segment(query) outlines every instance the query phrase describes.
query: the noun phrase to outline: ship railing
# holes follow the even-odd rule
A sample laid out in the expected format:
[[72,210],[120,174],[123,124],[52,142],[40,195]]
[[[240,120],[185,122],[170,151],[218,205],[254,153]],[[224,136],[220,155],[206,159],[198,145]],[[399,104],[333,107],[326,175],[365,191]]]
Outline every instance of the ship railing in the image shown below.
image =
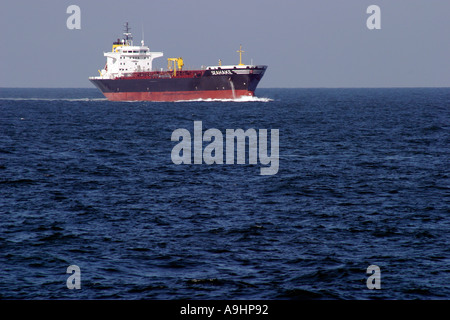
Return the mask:
[[204,70],[178,70],[175,75],[173,71],[164,71],[158,71],[136,72],[128,75],[124,75],[116,77],[116,79],[158,79],[179,78],[191,78],[200,77],[204,74]]

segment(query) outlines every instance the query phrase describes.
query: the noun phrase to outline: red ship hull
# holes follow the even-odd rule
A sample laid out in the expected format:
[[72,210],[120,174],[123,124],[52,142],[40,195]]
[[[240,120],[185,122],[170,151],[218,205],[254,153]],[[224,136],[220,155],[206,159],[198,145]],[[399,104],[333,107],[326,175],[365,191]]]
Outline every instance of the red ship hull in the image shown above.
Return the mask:
[[187,100],[206,99],[234,99],[243,96],[254,96],[254,92],[245,90],[226,90],[216,91],[207,90],[203,91],[192,91],[162,92],[105,92],[104,94],[107,99],[111,101],[166,101],[170,102]]

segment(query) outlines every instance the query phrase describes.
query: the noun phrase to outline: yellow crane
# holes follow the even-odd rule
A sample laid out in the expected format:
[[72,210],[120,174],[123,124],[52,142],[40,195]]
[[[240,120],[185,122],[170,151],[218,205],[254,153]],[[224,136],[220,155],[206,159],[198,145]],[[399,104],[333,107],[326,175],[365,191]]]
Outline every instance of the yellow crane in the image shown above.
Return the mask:
[[177,68],[181,71],[184,65],[183,59],[180,57],[178,58],[168,58],[168,68],[171,72],[173,69],[174,75],[175,77],[176,75]]

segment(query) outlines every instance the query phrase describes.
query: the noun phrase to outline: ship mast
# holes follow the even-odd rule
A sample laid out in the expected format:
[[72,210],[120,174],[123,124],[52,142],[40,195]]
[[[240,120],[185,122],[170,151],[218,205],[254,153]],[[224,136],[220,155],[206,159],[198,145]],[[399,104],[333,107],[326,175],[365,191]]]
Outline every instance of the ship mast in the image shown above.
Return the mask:
[[238,52],[240,57],[239,64],[240,65],[245,65],[243,64],[242,63],[242,53],[246,51],[243,51],[242,49],[242,45],[240,45],[240,50],[236,51]]
[[124,33],[123,33],[125,37],[124,39],[126,44],[131,46],[133,45],[132,40],[133,39],[132,35],[130,31],[132,29],[128,26],[128,22],[127,21],[124,25]]

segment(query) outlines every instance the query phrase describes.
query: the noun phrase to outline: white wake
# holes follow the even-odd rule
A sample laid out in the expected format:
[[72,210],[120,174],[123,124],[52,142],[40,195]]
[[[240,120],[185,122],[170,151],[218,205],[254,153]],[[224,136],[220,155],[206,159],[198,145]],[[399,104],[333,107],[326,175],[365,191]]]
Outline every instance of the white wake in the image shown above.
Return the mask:
[[240,96],[240,97],[233,99],[234,98],[224,99],[219,99],[209,98],[205,99],[199,98],[201,99],[183,100],[178,100],[174,102],[270,102],[275,100],[268,98],[264,97],[248,96]]
[[15,97],[7,98],[2,97],[0,100],[4,100],[21,101],[107,101],[107,99],[105,98],[23,98]]

